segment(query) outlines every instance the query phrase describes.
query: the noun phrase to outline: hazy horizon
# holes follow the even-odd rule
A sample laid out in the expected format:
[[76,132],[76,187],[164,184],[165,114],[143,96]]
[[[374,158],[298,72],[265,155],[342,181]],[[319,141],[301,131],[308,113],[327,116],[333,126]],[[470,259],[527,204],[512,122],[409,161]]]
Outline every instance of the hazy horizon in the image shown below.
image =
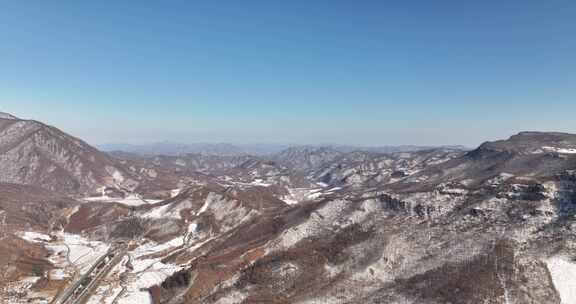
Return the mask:
[[399,142],[375,142],[312,141],[308,142],[286,141],[268,141],[248,140],[246,141],[234,139],[228,140],[220,140],[216,137],[210,137],[204,140],[195,138],[189,134],[187,137],[178,138],[162,137],[161,133],[158,138],[152,139],[134,140],[134,138],[127,138],[125,141],[117,140],[118,137],[112,135],[107,139],[95,142],[82,135],[77,133],[78,130],[61,128],[61,125],[66,125],[66,121],[61,121],[58,123],[52,123],[45,119],[33,117],[20,116],[16,113],[0,109],[0,112],[11,114],[21,119],[37,120],[52,126],[81,139],[92,145],[99,147],[119,145],[144,146],[163,144],[188,145],[199,145],[204,144],[209,145],[228,144],[238,146],[252,146],[259,145],[282,146],[345,146],[369,148],[382,147],[414,146],[425,147],[458,146],[466,148],[474,148],[485,142],[506,139],[521,132],[531,131],[544,132],[560,132],[576,134],[576,130],[571,132],[564,130],[536,129],[521,129],[515,130],[497,137],[488,137],[484,140],[470,143],[446,142],[442,143],[435,143],[426,141],[416,142],[403,141]]
[[485,141],[505,138],[524,130],[576,132],[573,115],[576,111],[576,77],[575,2],[509,1],[418,1],[391,3],[376,1],[357,3],[342,1],[319,2],[295,1],[276,3],[264,1],[207,3],[175,2],[170,4],[129,1],[8,3],[2,8],[0,36],[5,42],[0,49],[0,110],[51,124],[92,144],[172,142],[335,144],[366,146],[397,145],[461,145],[473,147]]
[[430,147],[456,147],[469,149],[476,148],[462,145],[428,145],[388,145],[384,144],[378,145],[360,145],[350,144],[328,143],[321,142],[319,143],[284,143],[280,142],[276,143],[256,142],[240,142],[236,143],[228,142],[183,142],[161,141],[156,142],[149,142],[129,144],[130,143],[113,143],[95,144],[95,146],[106,151],[115,151],[113,150],[123,151],[122,148],[134,148],[158,146],[187,146],[191,147],[198,146],[213,146],[228,145],[240,148],[256,148],[258,147],[272,149],[283,149],[293,147],[329,147],[368,148],[384,148],[388,147],[392,148],[399,147],[419,147],[423,148]]

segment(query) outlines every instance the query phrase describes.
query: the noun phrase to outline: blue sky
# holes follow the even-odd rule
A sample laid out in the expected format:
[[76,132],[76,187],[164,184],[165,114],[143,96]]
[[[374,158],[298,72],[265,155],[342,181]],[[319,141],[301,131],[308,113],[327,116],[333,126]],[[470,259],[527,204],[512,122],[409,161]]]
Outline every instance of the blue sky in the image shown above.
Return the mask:
[[0,13],[0,109],[22,117],[42,120],[95,144],[114,142],[139,143],[159,141],[257,143],[333,143],[366,145],[403,144],[455,144],[476,145],[485,140],[506,137],[520,130],[556,130],[576,133],[576,1],[511,0],[507,1],[341,1],[337,0],[311,1],[64,1],[4,1]]

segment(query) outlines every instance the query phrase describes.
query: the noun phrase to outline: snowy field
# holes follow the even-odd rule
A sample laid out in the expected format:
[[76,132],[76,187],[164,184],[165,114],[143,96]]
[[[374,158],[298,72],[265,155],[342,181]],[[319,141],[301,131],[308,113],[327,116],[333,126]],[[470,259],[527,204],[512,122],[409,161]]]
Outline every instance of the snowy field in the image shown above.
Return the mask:
[[[60,232],[49,235],[31,231],[24,231],[16,233],[16,235],[29,242],[40,244],[47,250],[49,254],[46,259],[52,263],[55,268],[50,270],[43,275],[52,281],[71,281],[85,273],[104,255],[108,252],[109,248],[107,244],[95,241],[91,241],[81,236]],[[6,299],[0,299],[0,303],[15,303],[48,304],[55,295],[52,291],[32,291],[30,288],[42,277],[28,277],[16,282],[10,283],[9,289],[16,292],[12,298]]]
[[28,231],[18,233],[18,236],[30,242],[42,243],[50,253],[48,259],[57,269],[52,270],[49,275],[53,279],[57,279],[61,280],[73,276],[76,272],[80,274],[84,273],[89,270],[92,265],[102,256],[108,252],[109,245],[101,242],[91,241],[78,235],[60,232],[53,235],[48,235],[35,232]]
[[152,302],[150,295],[147,289],[163,282],[170,276],[183,268],[180,266],[161,262],[162,258],[145,258],[151,254],[157,254],[169,249],[173,249],[183,244],[183,238],[181,237],[172,241],[162,244],[151,242],[144,243],[130,252],[124,258],[110,273],[104,281],[104,285],[101,285],[87,303],[90,304],[151,304]]

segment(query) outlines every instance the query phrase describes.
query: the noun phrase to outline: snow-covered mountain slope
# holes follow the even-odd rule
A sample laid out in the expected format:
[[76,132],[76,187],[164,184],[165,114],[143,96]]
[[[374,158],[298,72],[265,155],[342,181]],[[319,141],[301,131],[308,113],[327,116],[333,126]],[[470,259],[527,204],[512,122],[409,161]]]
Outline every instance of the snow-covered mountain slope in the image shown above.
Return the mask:
[[345,185],[359,188],[364,187],[371,187],[404,180],[426,168],[440,164],[462,155],[464,152],[457,150],[440,148],[436,149],[410,152],[404,152],[388,154],[374,153],[358,151],[345,154],[340,156],[333,160],[326,163],[309,173],[311,178],[315,181],[334,186],[340,186]]
[[[306,165],[307,182],[326,181],[324,187],[294,188],[295,183],[283,184],[284,180],[264,176],[298,176],[295,169],[257,158],[196,175],[193,170],[172,161],[155,163],[124,161],[133,173],[154,168],[155,174],[146,173],[151,180],[180,168],[174,180],[188,176],[190,180],[177,189],[167,188],[172,197],[160,202],[137,205],[93,201],[69,205],[66,214],[53,214],[57,229],[20,226],[9,237],[31,248],[27,260],[44,267],[35,273],[24,267],[11,279],[17,289],[34,284],[24,298],[28,299],[43,292],[46,299],[51,300],[48,286],[74,286],[69,270],[83,266],[79,263],[68,263],[53,253],[75,242],[79,253],[88,248],[113,250],[109,271],[94,277],[97,286],[90,293],[88,303],[224,304],[229,303],[335,303],[339,304],[392,303],[432,304],[459,303],[543,303],[560,304],[573,302],[570,284],[576,245],[576,156],[563,151],[572,148],[572,135],[529,132],[517,135],[508,140],[484,144],[474,151],[464,152],[443,149],[387,154],[364,152],[343,153],[332,159]],[[540,151],[535,147],[555,147]],[[6,253],[11,257],[20,252]]]
[[298,171],[305,172],[315,169],[324,164],[335,159],[344,153],[330,147],[296,146],[297,147],[292,147],[275,154],[272,158],[279,163]]
[[[576,144],[576,135],[557,133],[523,132],[506,140],[485,143],[476,149],[458,157],[438,165],[425,168],[397,185],[398,187],[407,189],[414,188],[434,187],[441,184],[455,182],[468,187],[480,187],[485,184],[496,183],[515,177],[519,184],[527,184],[544,180],[556,179],[560,175],[570,174],[571,170],[576,169],[576,154],[558,152],[570,149]],[[547,147],[555,147],[554,151],[545,148]]]
[[132,188],[136,186],[126,171],[116,165],[112,159],[79,139],[73,137],[55,128],[36,121],[11,118],[0,118],[0,182],[26,184],[66,193],[83,193],[96,191],[100,187]]
[[293,170],[273,161],[254,156],[221,156],[194,154],[190,154],[179,156],[164,156],[144,157],[140,156],[114,153],[120,163],[134,175],[138,177],[139,186],[134,190],[149,197],[164,198],[169,198],[173,189],[180,189],[194,184],[214,182],[231,185],[272,187],[277,190],[278,195],[287,195],[290,189],[299,188],[315,188],[315,183],[307,178],[304,173]]

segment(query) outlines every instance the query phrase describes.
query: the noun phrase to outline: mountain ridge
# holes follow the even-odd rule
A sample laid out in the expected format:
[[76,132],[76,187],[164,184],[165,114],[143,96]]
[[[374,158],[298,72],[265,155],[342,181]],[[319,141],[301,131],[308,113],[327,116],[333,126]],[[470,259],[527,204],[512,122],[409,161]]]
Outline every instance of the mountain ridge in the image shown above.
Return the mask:
[[0,181],[35,185],[39,185],[48,189],[62,191],[67,193],[92,192],[103,186],[115,187],[124,182],[123,172],[109,156],[99,151],[80,139],[69,135],[58,129],[35,120],[11,119],[0,118],[0,166],[4,169],[0,176]]
[[[382,153],[374,151],[341,151],[324,147],[292,147],[271,157],[186,154],[175,156],[145,156],[122,153],[109,156],[56,129],[23,120],[0,119],[0,167],[7,171],[38,163],[37,169],[25,171],[38,179],[10,179],[47,188],[0,183],[0,221],[10,224],[1,226],[0,239],[11,246],[0,246],[0,271],[9,279],[0,280],[0,296],[11,301],[32,301],[40,296],[48,302],[74,283],[79,273],[108,254],[118,255],[117,264],[108,272],[88,277],[98,287],[88,293],[91,303],[144,299],[152,304],[226,303],[325,304],[352,304],[539,303],[562,304],[575,300],[565,287],[564,272],[576,270],[576,158],[576,135],[550,132],[522,132],[507,139],[483,143],[471,152],[448,148]],[[65,195],[82,189],[108,187],[95,196],[74,200]],[[133,188],[124,188],[106,168],[108,164],[121,171],[122,177],[133,178]],[[86,183],[78,188],[61,187],[69,180]],[[111,182],[81,179],[102,174]],[[2,261],[22,255],[23,260],[12,265]],[[29,285],[30,278],[38,278],[38,284]],[[153,193],[158,199],[147,198]]]

